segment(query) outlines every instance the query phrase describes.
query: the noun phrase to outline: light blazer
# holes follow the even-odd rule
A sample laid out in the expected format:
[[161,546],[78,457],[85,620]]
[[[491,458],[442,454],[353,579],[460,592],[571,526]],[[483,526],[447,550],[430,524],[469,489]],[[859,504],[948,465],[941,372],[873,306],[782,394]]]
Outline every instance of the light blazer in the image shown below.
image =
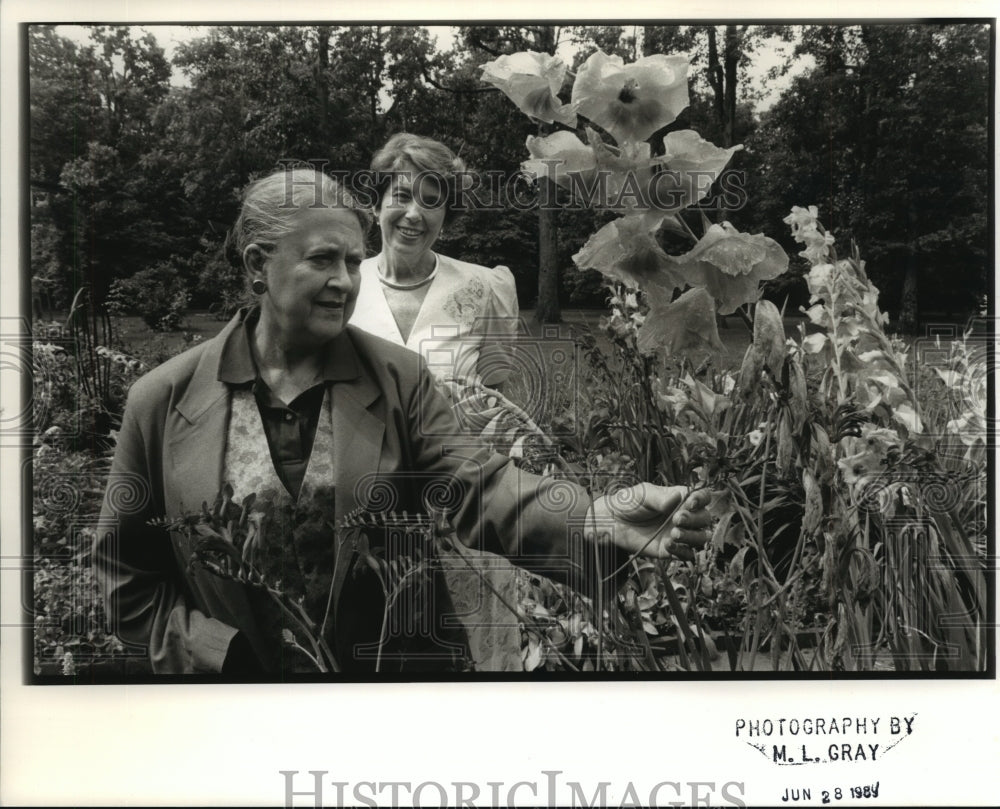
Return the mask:
[[366,259],[361,265],[361,287],[351,323],[370,333],[421,354],[436,378],[478,377],[487,385],[494,386],[504,383],[514,368],[512,353],[518,335],[528,334],[527,329],[520,321],[514,276],[506,266],[484,267],[436,253],[436,273],[428,288],[410,332],[404,341],[385,297],[379,277],[377,256]]
[[[180,537],[147,525],[150,519],[196,511],[203,501],[211,502],[221,487],[231,395],[228,386],[217,379],[222,345],[244,316],[241,312],[214,338],[166,362],[137,381],[130,390],[107,487],[94,554],[94,568],[105,598],[109,623],[123,641],[148,646],[153,669],[161,673],[219,672],[237,624],[257,642],[240,617],[250,611],[243,586],[186,564],[188,549]],[[587,562],[577,562],[586,550],[575,546],[567,525],[579,536],[589,503],[585,490],[572,484],[522,473],[507,458],[488,452],[472,436],[460,437],[460,427],[417,354],[349,326],[331,344],[336,369],[331,387],[337,522],[358,504],[358,487],[377,474],[402,491],[397,507],[420,510],[419,483],[429,473],[454,478],[461,496],[452,506],[452,522],[465,545],[516,557],[519,563],[580,586]],[[334,627],[346,606],[340,603],[350,548],[339,547],[334,576]]]

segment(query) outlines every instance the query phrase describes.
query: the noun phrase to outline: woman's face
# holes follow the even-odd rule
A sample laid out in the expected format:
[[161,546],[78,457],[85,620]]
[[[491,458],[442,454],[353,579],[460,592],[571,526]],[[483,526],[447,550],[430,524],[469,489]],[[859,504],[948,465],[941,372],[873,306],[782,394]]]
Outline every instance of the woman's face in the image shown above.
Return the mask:
[[413,259],[429,251],[439,236],[445,219],[446,189],[441,181],[434,176],[428,175],[420,176],[420,171],[405,163],[394,176],[380,204],[379,219],[384,251],[392,251],[400,255]]
[[360,286],[360,265],[364,255],[364,236],[357,216],[349,209],[334,206],[326,208],[302,208],[293,216],[294,228],[265,253],[261,269],[268,288],[261,300],[262,314],[275,326],[284,343],[289,346],[318,348],[340,334],[352,315]]

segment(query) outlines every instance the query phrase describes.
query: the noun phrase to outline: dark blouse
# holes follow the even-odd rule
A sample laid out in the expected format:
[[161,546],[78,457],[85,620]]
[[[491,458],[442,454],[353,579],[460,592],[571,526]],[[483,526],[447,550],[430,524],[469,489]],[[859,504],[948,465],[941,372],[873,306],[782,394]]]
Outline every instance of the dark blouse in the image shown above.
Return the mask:
[[249,388],[254,394],[265,432],[274,469],[282,483],[295,500],[298,496],[314,441],[327,383],[334,378],[332,364],[329,360],[323,371],[323,380],[302,393],[287,405],[274,394],[261,377],[251,349],[253,330],[259,318],[259,309],[253,309],[245,318],[242,326],[231,333],[222,350],[217,379],[233,387]]

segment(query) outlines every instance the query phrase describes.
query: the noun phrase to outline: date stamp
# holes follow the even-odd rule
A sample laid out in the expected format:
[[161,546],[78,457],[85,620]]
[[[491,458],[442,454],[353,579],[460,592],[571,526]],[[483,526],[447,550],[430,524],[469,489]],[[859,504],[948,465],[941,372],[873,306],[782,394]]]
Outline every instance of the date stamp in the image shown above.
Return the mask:
[[835,786],[831,788],[815,789],[811,787],[786,788],[780,799],[782,803],[790,803],[815,800],[814,795],[825,805],[847,799],[855,800],[862,799],[877,799],[879,795],[880,782],[877,781],[871,784],[848,786]]

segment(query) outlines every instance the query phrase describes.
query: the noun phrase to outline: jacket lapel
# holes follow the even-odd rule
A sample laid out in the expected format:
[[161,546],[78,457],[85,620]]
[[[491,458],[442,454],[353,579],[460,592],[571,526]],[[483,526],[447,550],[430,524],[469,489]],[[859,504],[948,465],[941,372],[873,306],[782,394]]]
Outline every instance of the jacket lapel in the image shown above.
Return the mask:
[[427,359],[426,341],[433,339],[446,339],[458,337],[459,331],[457,325],[445,312],[444,305],[448,294],[456,288],[455,273],[446,260],[436,254],[436,277],[431,281],[416,317],[405,345],[412,350],[423,354]]
[[230,399],[229,390],[217,377],[222,348],[229,334],[241,324],[238,314],[217,337],[207,343],[185,392],[168,415],[164,441],[172,465],[165,477],[165,503],[168,514],[175,515],[198,509],[203,501],[211,503],[221,488]]
[[361,269],[362,280],[359,294],[355,309],[355,319],[364,330],[402,346],[405,345],[378,278],[377,257],[372,257],[362,262]]
[[[217,379],[222,350],[228,335],[242,323],[237,315],[217,337],[207,343],[188,387],[169,414],[164,440],[169,460],[164,486],[165,506],[169,517],[199,509],[203,501],[212,502],[222,485],[231,398],[228,386]],[[334,368],[331,393],[331,420],[333,435],[333,480],[335,487],[335,524],[358,506],[358,490],[378,472],[385,428],[384,421],[370,410],[382,393],[371,375],[364,373],[348,329],[332,342]],[[334,576],[333,607],[335,621],[345,578],[350,566],[353,548],[341,544],[337,549]],[[233,605],[238,612],[245,605]]]
[[[380,390],[370,375],[363,374],[353,343],[346,332],[338,340],[337,361],[340,371],[332,389],[332,424],[334,439],[333,470],[334,468],[336,522],[339,527],[342,518],[359,506],[359,492],[378,471],[385,429],[384,421],[370,411],[370,407],[380,396]],[[353,549],[348,543],[341,543],[339,535],[333,587],[333,615],[336,622],[342,589],[352,561]]]

